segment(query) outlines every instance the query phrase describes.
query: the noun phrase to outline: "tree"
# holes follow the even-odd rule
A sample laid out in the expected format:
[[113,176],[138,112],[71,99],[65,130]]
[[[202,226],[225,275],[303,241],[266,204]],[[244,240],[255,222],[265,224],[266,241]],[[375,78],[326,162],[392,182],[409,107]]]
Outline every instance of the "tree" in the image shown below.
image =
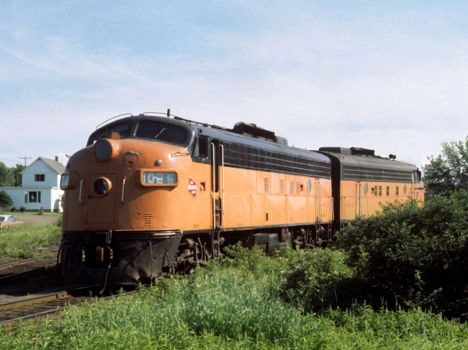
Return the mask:
[[2,162],[0,162],[0,187],[16,187],[21,186],[22,179],[21,176],[21,172],[26,168],[24,165],[18,164],[14,167],[9,168]]
[[436,157],[429,157],[429,163],[424,168],[424,179],[426,190],[428,195],[447,195],[459,189],[468,189],[468,135],[464,141],[452,142],[444,142],[442,145],[442,153]]
[[18,187],[22,185],[22,181],[21,172],[26,168],[25,166],[20,164],[16,164],[16,167],[12,168],[11,169],[13,179],[13,185],[14,187]]
[[0,187],[4,186],[2,187],[10,186],[12,185],[11,176],[11,172],[9,168],[2,162],[0,162]]
[[9,195],[3,191],[0,191],[0,209],[5,209],[11,206],[13,202]]

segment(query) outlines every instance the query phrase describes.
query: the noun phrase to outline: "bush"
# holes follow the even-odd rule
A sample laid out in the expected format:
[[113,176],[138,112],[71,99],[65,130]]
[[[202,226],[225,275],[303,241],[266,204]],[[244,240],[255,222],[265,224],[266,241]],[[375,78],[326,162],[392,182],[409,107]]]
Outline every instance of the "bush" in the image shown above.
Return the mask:
[[384,208],[382,215],[356,221],[348,226],[337,240],[336,245],[349,252],[349,265],[356,269],[355,285],[360,286],[353,297],[359,300],[365,300],[375,306],[381,306],[382,302],[389,307],[419,307],[441,313],[446,316],[467,319],[468,301],[468,285],[466,277],[468,273],[468,224],[466,219],[468,216],[467,191],[459,191],[448,197],[434,197],[421,209],[413,202],[402,206],[391,205]]
[[297,251],[289,253],[289,268],[286,274],[286,279],[280,289],[280,294],[283,300],[296,306],[307,312],[322,312],[338,306],[344,306],[344,302],[350,300],[342,296],[349,290],[344,287],[352,276],[352,271],[346,264],[346,255],[341,252],[328,249],[313,249],[315,250]]

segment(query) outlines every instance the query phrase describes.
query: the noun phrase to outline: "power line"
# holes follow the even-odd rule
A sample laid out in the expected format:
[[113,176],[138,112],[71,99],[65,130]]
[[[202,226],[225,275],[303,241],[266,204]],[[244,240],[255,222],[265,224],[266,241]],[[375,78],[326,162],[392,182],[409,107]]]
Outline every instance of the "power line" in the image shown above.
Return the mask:
[[29,159],[32,159],[32,157],[31,157],[23,156],[25,157],[20,157],[18,158],[24,160],[24,165],[26,168],[27,164],[27,160]]

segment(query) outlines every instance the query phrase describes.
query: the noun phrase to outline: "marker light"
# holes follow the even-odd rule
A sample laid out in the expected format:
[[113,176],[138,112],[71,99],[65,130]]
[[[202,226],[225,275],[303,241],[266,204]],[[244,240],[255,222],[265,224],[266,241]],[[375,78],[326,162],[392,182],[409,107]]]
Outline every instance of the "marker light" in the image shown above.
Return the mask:
[[60,189],[65,190],[69,188],[70,180],[70,175],[68,173],[64,173],[61,175],[60,184]]
[[67,190],[75,188],[78,182],[78,176],[75,172],[70,173],[66,172],[66,173],[61,174],[60,183],[60,189],[65,190]]
[[140,179],[143,186],[176,186],[177,184],[178,177],[176,172],[172,171],[165,172],[157,171],[142,170]]

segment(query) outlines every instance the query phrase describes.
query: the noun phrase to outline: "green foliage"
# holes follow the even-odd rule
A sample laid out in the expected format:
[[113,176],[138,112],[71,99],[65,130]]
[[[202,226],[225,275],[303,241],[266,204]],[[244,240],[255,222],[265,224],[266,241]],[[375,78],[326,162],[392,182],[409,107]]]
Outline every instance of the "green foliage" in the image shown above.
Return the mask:
[[344,287],[353,274],[351,270],[346,264],[346,256],[343,252],[326,249],[316,249],[293,252],[289,254],[289,267],[290,271],[281,287],[280,293],[284,300],[302,309],[307,312],[323,312],[331,307],[344,306],[343,302],[348,301],[349,297],[342,300],[342,295],[348,291]]
[[12,178],[13,184],[11,184],[15,187],[19,187],[22,186],[22,177],[21,175],[22,171],[27,167],[25,166],[20,164],[16,164],[16,167],[12,168],[10,168],[12,174]]
[[5,187],[12,186],[12,182],[10,169],[2,162],[0,162],[0,187]]
[[37,249],[41,247],[59,246],[61,232],[61,228],[59,226],[51,224],[47,225],[41,225],[25,224],[12,226],[0,232],[0,256],[18,259],[29,258],[36,256],[38,254]]
[[429,163],[424,168],[424,180],[426,187],[427,195],[449,195],[450,193],[459,189],[464,189],[468,190],[468,135],[464,141],[454,142],[447,142],[442,144],[442,153],[436,157],[429,157]]
[[21,182],[22,177],[21,176],[21,172],[25,169],[24,165],[17,164],[16,167],[9,168],[2,162],[0,162],[0,187],[14,187],[21,186]]
[[449,317],[467,318],[468,301],[468,223],[468,191],[459,191],[448,197],[437,196],[427,202],[423,209],[412,203],[401,206],[387,206],[381,215],[357,221],[349,226],[337,240],[337,246],[349,252],[349,265],[357,271],[353,281],[356,289],[354,299],[367,302],[377,307],[384,305],[393,308],[399,307],[410,308],[419,307],[436,312],[440,312]]
[[0,209],[3,210],[4,210],[11,207],[13,203],[12,199],[11,198],[6,192],[2,191],[0,191]]
[[[289,250],[275,257],[264,256],[259,250],[248,251],[236,247],[229,253],[236,258],[209,263],[208,267],[197,270],[187,276],[161,279],[152,288],[141,288],[138,293],[82,306],[71,306],[59,318],[36,323],[21,323],[14,335],[0,329],[0,341],[3,349],[66,349],[310,349],[365,349],[388,348],[402,349],[425,348],[450,349],[467,347],[468,329],[463,325],[445,321],[438,316],[417,311],[403,312],[375,311],[369,307],[356,305],[348,310],[326,310],[320,315],[305,313],[293,303],[284,302],[280,294],[290,275],[302,266],[313,272],[312,265],[320,268],[320,261],[330,266],[322,270],[342,269],[343,254],[329,250],[321,254]],[[329,283],[324,272],[319,274],[322,282]],[[346,267],[341,274],[348,276]]]

